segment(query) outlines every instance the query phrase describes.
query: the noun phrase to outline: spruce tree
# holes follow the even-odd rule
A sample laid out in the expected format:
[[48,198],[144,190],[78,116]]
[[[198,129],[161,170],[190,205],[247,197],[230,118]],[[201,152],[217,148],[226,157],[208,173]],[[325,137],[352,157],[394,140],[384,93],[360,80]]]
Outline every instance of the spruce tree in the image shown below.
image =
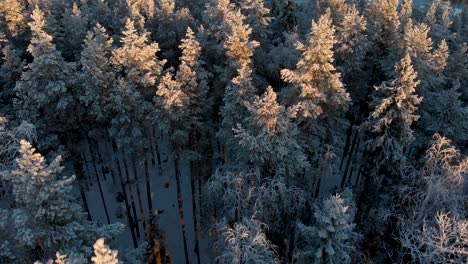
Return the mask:
[[26,18],[24,14],[25,10],[23,1],[13,0],[5,0],[0,7],[0,27],[10,36],[14,37],[18,37],[26,27]]

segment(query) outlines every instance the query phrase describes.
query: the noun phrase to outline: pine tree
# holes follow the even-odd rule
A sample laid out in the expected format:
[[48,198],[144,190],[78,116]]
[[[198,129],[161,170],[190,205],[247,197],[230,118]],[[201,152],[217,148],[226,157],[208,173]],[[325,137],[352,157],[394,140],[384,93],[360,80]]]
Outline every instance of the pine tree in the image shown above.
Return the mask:
[[355,249],[352,243],[353,239],[357,239],[357,233],[353,230],[354,226],[352,216],[348,206],[340,195],[336,194],[324,200],[320,206],[315,205],[313,214],[314,218],[314,222],[312,226],[307,226],[303,224],[298,224],[299,233],[298,244],[301,248],[295,257],[308,259],[314,263],[351,263],[351,254]]
[[401,9],[399,13],[401,24],[402,25],[406,25],[407,22],[412,18],[413,12],[413,0],[404,0],[401,5]]
[[336,72],[333,63],[333,46],[336,41],[334,36],[335,28],[332,24],[330,14],[330,10],[316,22],[312,22],[312,32],[309,34],[307,46],[301,43],[296,44],[298,49],[303,52],[301,59],[296,66],[296,70],[283,69],[281,73],[284,80],[292,84],[297,91],[298,97],[297,104],[303,117],[315,119],[321,116],[332,115],[333,112],[346,109],[348,104],[349,98],[340,79],[340,74]]
[[271,17],[269,17],[270,11],[265,5],[263,0],[242,0],[239,4],[242,12],[245,17],[245,21],[244,22],[252,28],[252,39],[261,42],[265,41],[269,32],[268,27],[271,21]]
[[57,44],[57,48],[61,51],[63,57],[68,61],[77,61],[79,57],[82,47],[84,37],[85,38],[88,27],[88,19],[87,14],[83,13],[76,3],[74,3],[71,9],[67,8],[64,13],[61,22],[61,31],[63,31],[60,38],[56,40]]
[[363,123],[363,128],[367,130],[370,134],[367,143],[368,156],[373,161],[369,165],[372,177],[380,177],[381,169],[388,171],[392,176],[398,176],[403,168],[405,160],[404,152],[405,148],[409,147],[414,139],[411,127],[412,123],[418,120],[419,116],[415,114],[417,107],[421,102],[422,98],[416,95],[416,88],[420,82],[416,80],[417,74],[412,67],[410,55],[408,53],[398,64],[395,68],[396,78],[390,82],[384,82],[373,91],[371,106],[373,110],[370,114],[367,121]]
[[121,40],[122,46],[113,51],[113,62],[121,73],[123,78],[132,85],[134,85],[147,101],[153,96],[155,84],[157,86],[157,80],[162,73],[162,68],[165,63],[165,60],[158,60],[156,53],[160,51],[158,42],[148,43],[149,32],[143,31],[140,35],[137,31],[132,20],[127,18]]
[[80,81],[83,90],[81,95],[80,100],[88,110],[87,113],[91,120],[103,123],[108,123],[110,118],[104,110],[112,90],[116,82],[115,77],[115,73],[112,67],[111,60],[112,45],[113,41],[106,33],[106,29],[99,24],[96,24],[92,31],[88,32],[84,41],[84,45],[80,60],[81,70],[78,77]]
[[334,59],[333,55],[333,46],[336,42],[334,35],[336,29],[332,24],[330,10],[320,17],[317,22],[312,21],[312,30],[308,38],[308,43],[305,45],[298,41],[297,47],[302,53],[301,58],[297,64],[295,70],[283,69],[281,73],[283,79],[291,84],[291,89],[285,91],[285,101],[289,104],[293,110],[298,112],[297,120],[300,124],[304,132],[306,144],[305,150],[309,153],[322,153],[317,155],[308,154],[309,158],[322,156],[328,149],[335,153],[341,150],[347,122],[344,118],[344,112],[347,110],[350,99],[349,95],[345,90],[344,86],[340,79],[341,75],[335,69],[333,64]]
[[[29,247],[30,253],[36,248],[42,252],[42,257],[58,251],[63,252],[73,252],[79,254],[88,255],[87,244],[98,236],[111,237],[120,232],[121,226],[117,224],[102,227],[98,227],[86,220],[80,204],[76,202],[71,192],[72,185],[75,177],[58,178],[64,168],[60,165],[61,155],[47,165],[44,157],[36,152],[29,142],[22,140],[20,144],[20,157],[16,159],[18,168],[6,174],[5,178],[13,184],[13,193],[17,207],[12,212],[16,243]],[[24,256],[26,260],[31,255],[26,252]]]
[[370,43],[368,39],[366,31],[367,27],[367,20],[359,12],[354,5],[347,8],[347,11],[341,21],[336,27],[337,33],[337,41],[334,47],[336,58],[336,64],[340,66],[340,70],[343,74],[343,81],[347,86],[347,90],[350,94],[354,102],[365,102],[367,98],[367,90],[362,87],[366,87],[369,79],[368,75],[364,69],[366,65],[365,60],[369,47]]
[[10,36],[14,37],[18,37],[26,27],[26,19],[24,15],[24,6],[23,1],[13,0],[5,0],[0,7],[0,28],[6,26],[6,31]]
[[76,107],[73,88],[74,84],[73,76],[74,72],[74,65],[64,61],[52,42],[52,37],[45,32],[46,23],[44,14],[37,6],[32,13],[32,22],[29,23],[32,33],[32,37],[31,42],[28,48],[28,52],[33,56],[34,60],[26,66],[26,71],[24,71],[21,77],[21,81],[17,82],[14,89],[18,97],[13,101],[19,118],[31,121],[42,131],[46,130],[52,132],[62,132],[71,129],[79,124],[79,111],[75,111],[76,115],[70,116],[68,113]]
[[21,51],[15,48],[9,43],[2,49],[2,63],[0,67],[0,84],[2,87],[0,94],[0,98],[7,100],[11,99],[14,95],[14,88],[17,81],[19,81],[25,65],[25,63],[20,56],[22,53]]
[[[299,132],[295,124],[291,122],[290,118],[285,108],[276,101],[276,94],[270,86],[266,91],[262,97],[256,97],[252,103],[246,102],[246,106],[249,112],[247,118],[234,129],[234,136],[238,141],[238,145],[235,149],[236,157],[236,161],[241,167],[246,165],[241,164],[251,164],[261,171],[264,177],[274,175],[288,177],[292,177],[308,166],[307,159],[297,139]],[[246,159],[243,163],[241,159]]]
[[455,81],[451,88],[432,92],[427,92],[421,108],[421,118],[422,126],[427,135],[431,135],[438,133],[446,137],[450,138],[461,147],[468,139],[467,134],[462,132],[468,129],[468,107],[464,105],[461,99],[461,93],[458,91],[460,87],[459,83]]
[[233,227],[223,227],[217,232],[222,232],[222,239],[218,243],[218,245],[222,251],[221,255],[215,259],[215,263],[226,264],[233,264],[250,263],[254,264],[267,263],[279,263],[275,252],[275,248],[266,237],[266,226],[260,222],[254,219],[248,219],[244,218],[240,223],[234,223]]
[[104,242],[104,240],[105,239],[101,238],[97,240],[93,246],[94,250],[94,255],[91,259],[92,262],[96,264],[118,264],[119,262],[117,257],[118,253],[119,252],[115,250],[111,250]]

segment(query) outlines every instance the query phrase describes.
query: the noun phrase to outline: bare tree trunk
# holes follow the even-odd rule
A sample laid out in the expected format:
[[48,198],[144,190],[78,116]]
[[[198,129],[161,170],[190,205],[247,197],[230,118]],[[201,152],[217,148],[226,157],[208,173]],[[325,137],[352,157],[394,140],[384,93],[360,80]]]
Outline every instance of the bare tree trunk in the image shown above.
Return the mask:
[[85,170],[86,178],[82,172],[82,180],[84,181],[87,192],[88,191],[90,190],[89,186],[89,182],[91,181],[90,171],[86,161],[86,159],[83,153],[80,152],[80,157],[81,167]]
[[92,220],[87,200],[84,189],[82,185],[82,182],[84,178],[83,171],[82,172],[83,164],[81,158],[80,160],[80,155],[73,145],[73,143],[69,143],[72,144],[70,147],[73,165],[74,170],[76,175],[78,185],[81,198],[82,199],[84,208],[87,214],[87,219],[88,221],[92,221]]
[[176,184],[178,199],[178,206],[182,230],[183,240],[185,259],[186,264],[189,264],[189,259],[187,246],[186,231],[186,227],[184,215],[183,204],[181,189],[180,168],[179,166],[180,164],[182,152],[181,148],[179,146],[179,148],[175,154],[174,163],[176,178]]
[[134,175],[134,179],[136,186],[137,195],[138,203],[140,210],[140,217],[143,225],[143,229],[145,233],[147,229],[146,220],[144,209],[141,196],[141,191],[140,191],[138,175],[137,168],[136,159],[134,158],[132,158],[132,162]]
[[[117,168],[117,173],[119,180],[124,200],[129,226],[131,233],[134,246],[136,249],[138,246],[137,239],[136,237],[134,227],[135,229],[135,223],[131,214],[131,211],[129,203],[126,192],[125,185],[122,174],[122,171],[120,166],[118,156],[115,161],[115,165]],[[114,153],[116,152],[116,147],[115,143],[113,143]]]
[[[101,184],[100,179],[98,173],[97,165],[94,162],[94,170],[96,174],[96,177],[100,194],[104,209],[106,217],[108,224],[110,224],[110,220],[106,203],[103,193]],[[88,140],[88,144],[90,152],[92,158],[96,158],[96,156],[92,154],[94,152],[89,144],[89,138]],[[99,151],[98,149],[97,151]]]
[[133,190],[131,181],[130,179],[128,167],[126,159],[125,152],[121,152],[127,181],[128,187],[129,188],[130,200],[132,206],[132,210],[135,221],[135,226],[136,234],[139,239],[140,235],[138,220],[137,216],[136,207]]
[[[347,130],[347,135],[345,143],[345,148],[344,146],[343,154],[341,160],[340,167],[339,167],[341,171],[341,169],[345,159],[347,157],[348,149],[349,151],[349,146],[353,131],[353,125],[352,122]],[[351,149],[350,154],[352,151]]]
[[[157,159],[159,175],[161,176],[162,174],[162,165],[161,158],[158,141],[154,127],[155,126],[152,126],[153,130],[151,131],[153,131],[151,139],[152,143],[154,142]],[[154,158],[154,153],[153,155],[153,160]]]
[[353,161],[350,171],[348,179],[348,184],[352,183],[351,182],[353,173],[355,168],[356,162],[353,162],[355,161],[356,161],[356,155],[357,155],[361,140],[360,138],[359,138],[356,144],[354,152],[351,157],[353,160]]
[[[357,131],[353,139],[353,142],[350,149],[347,161],[344,172],[342,178],[341,184],[341,188],[343,188],[346,181],[347,176],[349,167],[351,162],[353,158],[353,154],[358,138],[359,133]],[[340,167],[341,169],[341,166]]]
[[[191,186],[192,196],[193,218],[194,234],[195,244],[195,248],[194,250],[197,257],[198,264],[200,264],[199,240],[198,228],[197,217],[196,192],[195,184],[196,178],[195,172],[197,164],[196,165],[197,161],[190,161],[191,173]],[[190,136],[190,147],[194,149],[196,152],[196,146],[195,139],[193,133],[191,133]]]
[[143,147],[142,149],[142,157],[144,157],[144,167],[145,175],[146,187],[147,199],[149,214],[151,215],[153,211],[152,202],[152,198],[151,185],[148,160],[146,154],[145,156],[145,151]]
[[107,167],[112,178],[113,184],[116,185],[117,183],[115,176],[115,174],[111,167],[112,167],[112,159],[109,146],[110,142],[108,141],[106,142],[105,143],[105,147],[107,159]]

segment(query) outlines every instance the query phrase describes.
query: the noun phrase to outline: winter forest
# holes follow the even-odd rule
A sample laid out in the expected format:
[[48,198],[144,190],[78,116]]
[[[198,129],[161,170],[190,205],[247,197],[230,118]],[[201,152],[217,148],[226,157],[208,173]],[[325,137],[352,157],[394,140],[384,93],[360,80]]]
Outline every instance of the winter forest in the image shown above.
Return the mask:
[[468,5],[466,1],[423,0],[0,0],[0,263],[73,264],[156,264],[385,263],[468,263]]

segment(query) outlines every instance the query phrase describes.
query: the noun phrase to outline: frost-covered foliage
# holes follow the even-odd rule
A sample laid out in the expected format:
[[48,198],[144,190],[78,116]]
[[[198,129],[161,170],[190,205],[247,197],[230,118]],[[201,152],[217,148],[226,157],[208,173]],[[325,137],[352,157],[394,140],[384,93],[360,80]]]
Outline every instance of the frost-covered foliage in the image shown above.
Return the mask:
[[14,99],[15,108],[17,112],[17,116],[24,120],[32,121],[40,130],[46,129],[49,131],[63,131],[77,125],[75,122],[79,116],[79,112],[72,116],[68,115],[68,111],[72,111],[76,106],[72,90],[74,83],[73,72],[74,74],[74,65],[64,61],[60,53],[52,42],[52,36],[45,32],[46,22],[43,12],[37,7],[33,11],[31,18],[32,20],[29,24],[32,32],[32,36],[28,51],[33,56],[33,61],[26,66],[26,70],[22,73],[21,80],[16,83],[15,90],[17,98]]
[[8,43],[2,48],[1,52],[2,56],[0,60],[2,62],[0,68],[0,86],[2,87],[0,91],[0,99],[4,99],[3,100],[12,98],[15,94],[14,89],[16,82],[20,79],[25,63],[21,58],[21,54],[22,52],[18,49],[14,48],[14,46]]
[[307,159],[302,148],[297,139],[299,132],[296,126],[291,120],[285,108],[277,102],[276,94],[270,86],[266,91],[262,97],[256,97],[252,103],[246,102],[246,106],[249,112],[247,118],[233,130],[234,136],[238,141],[235,153],[243,153],[235,158],[238,162],[243,160],[247,164],[253,164],[256,168],[261,170],[265,176],[269,175],[286,176],[284,177],[293,176],[308,166]]
[[345,201],[339,194],[331,196],[323,201],[320,205],[315,205],[313,215],[313,225],[305,225],[301,223],[298,224],[298,250],[295,256],[300,259],[306,259],[313,263],[351,263],[351,254],[356,250],[355,245],[358,235],[354,230],[353,215]]
[[286,237],[290,236],[291,228],[295,225],[295,221],[290,221],[293,219],[299,219],[305,212],[307,196],[304,190],[296,186],[287,184],[286,179],[282,178],[274,178],[272,179],[266,179],[258,188],[254,207],[255,215],[258,219],[267,224],[270,228],[270,232],[280,234]]
[[449,139],[436,134],[424,158],[424,162],[421,168],[412,172],[406,180],[407,185],[400,189],[403,201],[409,205],[401,216],[399,227],[399,234],[402,245],[414,259],[421,262],[434,261],[438,263],[457,263],[468,256],[466,251],[468,227],[465,202],[466,198],[463,188],[464,176],[468,171],[468,158],[461,156],[459,151],[452,146]]
[[307,45],[298,42],[297,47],[302,53],[301,59],[297,64],[295,70],[291,70],[285,69],[281,71],[283,79],[292,84],[298,95],[295,103],[300,110],[301,115],[305,118],[310,118],[314,119],[321,115],[326,116],[331,115],[335,112],[341,110],[346,109],[350,99],[340,79],[340,73],[336,72],[333,62],[333,46],[336,42],[334,35],[336,29],[332,24],[330,14],[330,10],[316,22],[312,21],[312,30],[309,36]]
[[279,263],[275,250],[275,248],[267,238],[265,234],[267,230],[267,226],[259,221],[252,218],[243,218],[242,221],[235,223],[231,226],[226,226],[226,223],[218,223],[219,228],[218,231],[222,233],[222,238],[217,244],[221,251],[221,255],[215,259],[215,263],[224,264],[239,264],[243,263],[262,264],[266,263],[269,264]]
[[372,100],[371,104],[372,110],[367,121],[363,124],[363,128],[369,133],[369,139],[367,142],[367,151],[373,155],[371,159],[373,163],[370,167],[372,177],[380,177],[380,170],[384,169],[395,175],[402,171],[405,159],[404,151],[414,139],[411,124],[420,118],[415,112],[422,99],[416,93],[416,89],[419,83],[416,79],[417,75],[413,68],[409,54],[407,54],[395,67],[397,78],[390,82],[383,82],[380,86],[376,87],[372,95]]
[[[4,178],[13,184],[12,191],[17,207],[11,210],[11,214],[8,216],[10,223],[14,226],[13,239],[10,244],[27,248],[20,257],[26,260],[31,257],[42,258],[49,256],[55,252],[64,252],[89,255],[89,242],[94,240],[97,236],[111,237],[120,232],[121,226],[117,224],[99,227],[87,221],[81,206],[75,199],[71,193],[72,184],[75,177],[60,177],[63,168],[60,164],[61,160],[60,156],[48,164],[42,155],[38,154],[28,141],[20,140],[20,155],[16,160],[18,168],[4,173]],[[33,252],[39,249],[39,255],[33,257]]]
[[107,103],[113,87],[116,83],[115,77],[115,73],[112,67],[111,61],[111,49],[113,41],[106,33],[106,29],[99,24],[96,24],[92,31],[88,32],[84,41],[84,46],[80,59],[81,69],[80,74],[78,77],[83,90],[80,100],[89,110],[89,118],[94,121],[103,122],[108,122],[109,117],[104,110]]
[[154,42],[149,42],[149,32],[145,31],[139,33],[135,27],[134,22],[130,19],[126,19],[125,28],[122,34],[121,42],[122,46],[113,51],[113,62],[122,74],[120,77],[123,78],[137,88],[139,92],[145,96],[153,96],[155,85],[162,72],[162,68],[166,61],[155,58],[156,53],[160,51],[158,43]]
[[235,173],[227,171],[216,170],[216,171],[207,182],[205,186],[204,206],[210,216],[216,219],[221,216],[225,218],[227,222],[237,221],[251,214],[251,209],[255,200],[256,188],[260,180],[260,175],[254,172],[244,173],[245,172]]
[[24,32],[22,32],[26,26],[26,18],[24,12],[24,5],[23,1],[13,0],[5,0],[0,7],[0,18],[1,16],[0,28],[4,30],[8,30],[8,33],[14,37],[15,37]]
[[118,251],[114,250],[111,250],[104,242],[104,240],[105,239],[101,238],[97,240],[93,246],[94,251],[94,255],[91,259],[92,262],[96,264],[117,264],[119,263],[117,255],[118,255]]

